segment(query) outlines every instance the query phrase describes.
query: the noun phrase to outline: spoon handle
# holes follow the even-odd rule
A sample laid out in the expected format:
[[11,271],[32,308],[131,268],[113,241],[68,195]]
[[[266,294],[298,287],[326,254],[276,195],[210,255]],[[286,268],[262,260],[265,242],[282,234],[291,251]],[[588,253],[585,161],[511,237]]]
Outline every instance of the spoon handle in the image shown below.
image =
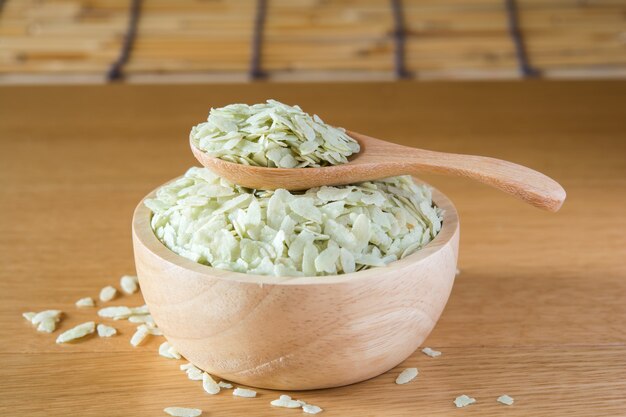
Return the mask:
[[[446,153],[404,147],[404,159],[409,165],[415,175],[425,171],[447,175],[452,175],[470,178],[488,185],[515,196],[532,205],[553,212],[559,211],[566,197],[566,193],[562,186],[550,177],[527,167],[506,161],[488,157]],[[411,159],[407,160],[407,155],[411,155]]]

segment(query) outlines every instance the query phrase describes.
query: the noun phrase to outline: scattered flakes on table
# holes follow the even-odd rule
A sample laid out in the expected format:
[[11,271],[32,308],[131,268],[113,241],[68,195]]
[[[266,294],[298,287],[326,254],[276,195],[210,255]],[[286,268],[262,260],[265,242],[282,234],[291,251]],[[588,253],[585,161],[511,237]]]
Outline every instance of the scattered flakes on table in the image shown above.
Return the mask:
[[221,388],[230,389],[234,388],[233,387],[233,385],[229,383],[224,381],[220,381],[218,384]]
[[203,372],[198,368],[194,365],[190,363],[180,365],[180,369],[185,371],[187,375],[190,380],[203,380],[203,375],[202,377]]
[[454,400],[454,404],[455,404],[457,408],[459,408],[467,406],[476,402],[475,398],[470,397],[466,395],[461,395]]
[[138,289],[138,280],[137,276],[125,275],[120,278],[120,286],[123,292],[130,295],[130,294],[134,294]]
[[206,372],[202,372],[202,381],[203,389],[209,394],[214,395],[219,393],[220,391],[220,387],[211,376],[211,375]]
[[100,301],[105,302],[106,302],[110,301],[114,299],[117,293],[117,289],[111,286],[107,286],[103,288],[102,288],[100,292],[99,297]]
[[96,306],[95,305],[93,298],[89,297],[85,297],[76,301],[75,305],[79,308],[92,307]]
[[288,395],[280,395],[279,399],[274,400],[270,402],[271,405],[276,407],[293,408],[298,408],[302,407],[303,404],[301,402],[294,400]]
[[168,407],[164,409],[164,412],[171,416],[176,417],[197,417],[202,414],[202,410],[193,408],[175,407]]
[[302,407],[304,412],[310,414],[317,414],[323,411],[323,409],[318,406],[309,404],[304,404]]
[[432,349],[428,347],[424,347],[426,348],[422,349],[422,352],[428,356],[435,358],[436,357],[441,356],[442,352],[435,350]]
[[100,309],[97,314],[101,317],[106,318],[111,318],[115,320],[126,319],[132,315],[132,311],[131,308],[124,306],[111,306],[113,307],[108,307]]
[[256,397],[257,393],[256,391],[248,389],[238,387],[236,388],[235,388],[233,392],[233,396],[237,396],[241,397],[252,398]]
[[68,342],[77,339],[81,338],[95,331],[95,323],[92,321],[83,323],[72,328],[59,335],[55,342],[59,344]]
[[149,334],[148,328],[143,325],[139,325],[141,326],[138,326],[136,331],[131,338],[130,343],[133,347],[136,347],[142,343],[150,333]]
[[145,315],[132,315],[128,317],[128,320],[133,323],[151,323],[155,322],[151,315],[147,314],[143,314]]
[[117,334],[117,330],[113,327],[106,325],[102,324],[98,324],[97,327],[97,332],[99,337],[110,337],[116,334]]
[[514,401],[514,398],[513,398],[508,395],[504,394],[497,398],[497,402],[507,405],[513,405]]
[[413,380],[418,374],[418,369],[416,368],[409,368],[405,369],[400,373],[396,379],[396,384],[405,384]]

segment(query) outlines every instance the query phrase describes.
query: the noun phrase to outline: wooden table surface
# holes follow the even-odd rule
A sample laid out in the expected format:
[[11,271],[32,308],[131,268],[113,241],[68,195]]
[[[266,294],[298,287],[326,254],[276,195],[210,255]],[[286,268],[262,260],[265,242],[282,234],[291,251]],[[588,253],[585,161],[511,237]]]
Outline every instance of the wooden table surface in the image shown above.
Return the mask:
[[[298,393],[295,397],[323,407],[327,416],[626,416],[626,82],[482,82],[478,83],[301,84],[63,87],[14,87],[0,90],[0,414],[16,416],[159,416],[164,407],[176,405],[202,408],[207,416],[274,416],[303,415],[301,410],[273,409],[268,403],[280,393],[260,389],[257,399],[235,398],[227,391],[213,397],[204,393],[199,382],[188,380],[175,361],[157,356],[158,337],[135,349],[127,342],[135,327],[128,322],[114,322],[121,334],[110,339],[90,338],[78,344],[57,346],[54,341],[58,332],[95,317],[95,309],[75,309],[74,302],[80,297],[95,296],[104,285],[117,285],[120,275],[134,272],[130,227],[132,210],[145,193],[195,164],[187,145],[189,127],[205,118],[209,107],[274,98],[297,104],[333,123],[394,141],[437,150],[482,154],[508,159],[540,170],[560,181],[569,193],[562,211],[554,215],[525,205],[513,198],[467,180],[424,176],[456,202],[461,218],[460,274],[445,312],[425,345],[444,351],[436,360],[418,352],[396,369],[363,383],[341,388]],[[38,333],[21,316],[21,312],[59,308],[67,313],[55,335]],[[421,374],[410,384],[399,386],[393,382],[401,368],[417,366]],[[475,397],[478,403],[458,410],[451,401],[463,393]],[[139,305],[141,296],[120,297],[110,305]],[[516,399],[510,408],[495,402],[505,392]]]

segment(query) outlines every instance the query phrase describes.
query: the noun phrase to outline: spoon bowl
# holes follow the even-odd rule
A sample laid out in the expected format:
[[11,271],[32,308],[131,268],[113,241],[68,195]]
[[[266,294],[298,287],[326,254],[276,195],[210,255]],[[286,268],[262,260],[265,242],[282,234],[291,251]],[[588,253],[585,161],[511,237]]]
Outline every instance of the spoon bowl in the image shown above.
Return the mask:
[[565,190],[556,181],[541,173],[526,167],[510,162],[488,157],[437,152],[399,145],[354,132],[348,131],[349,135],[358,142],[361,148],[359,153],[351,156],[347,164],[316,168],[272,168],[246,165],[225,161],[209,155],[195,146],[190,139],[191,150],[200,163],[226,179],[243,186],[256,189],[275,189],[302,190],[325,185],[329,186],[356,183],[400,175],[411,175],[418,176],[424,172],[460,176],[476,180],[518,197],[533,206],[554,212],[558,211],[566,198]]

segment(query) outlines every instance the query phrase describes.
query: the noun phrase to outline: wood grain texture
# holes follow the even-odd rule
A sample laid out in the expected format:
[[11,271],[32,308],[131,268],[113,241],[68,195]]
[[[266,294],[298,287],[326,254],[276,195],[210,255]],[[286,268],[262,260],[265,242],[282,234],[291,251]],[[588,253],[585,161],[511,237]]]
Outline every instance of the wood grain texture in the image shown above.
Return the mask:
[[[380,375],[402,362],[422,344],[435,325],[449,297],[457,268],[459,225],[457,212],[450,200],[433,189],[433,202],[444,211],[443,228],[428,246],[388,266],[338,276],[293,278],[257,276],[216,269],[190,261],[170,251],[157,239],[150,225],[151,211],[141,202],[133,217],[133,241],[136,267],[144,297],[156,322],[172,345],[187,359],[200,368],[224,379],[256,387],[299,390],[327,388],[352,384]],[[145,198],[156,197],[154,192]]]
[[430,173],[468,178],[491,186],[499,190],[515,196],[533,206],[553,212],[558,211],[565,200],[566,193],[562,186],[548,176],[527,167],[490,157],[439,152],[400,145],[352,131],[346,132],[360,144],[360,152],[349,157],[349,163],[326,167],[301,169],[295,168],[269,168],[233,163],[213,157],[195,146],[193,138],[190,137],[190,146],[193,154],[200,163],[233,182],[254,189],[271,189],[284,188],[290,190],[304,190],[325,185],[340,185],[373,180],[400,175],[411,175],[418,176]]
[[[134,269],[130,228],[133,209],[145,194],[195,163],[186,143],[190,126],[206,118],[209,106],[222,106],[232,102],[257,102],[271,98],[298,105],[334,124],[396,140],[400,144],[447,152],[490,155],[530,166],[560,180],[568,192],[568,201],[557,215],[539,211],[475,182],[426,174],[423,178],[449,196],[457,207],[463,226],[458,275],[446,309],[425,344],[445,353],[435,360],[416,352],[394,370],[362,383],[340,388],[296,393],[292,396],[322,406],[327,416],[446,416],[456,414],[479,416],[619,416],[624,414],[626,339],[626,265],[623,258],[626,245],[626,84],[622,82],[534,82],[460,83],[403,83],[362,84],[57,87],[13,87],[0,89],[0,333],[0,413],[18,416],[153,416],[169,405],[201,407],[207,416],[274,416],[301,412],[273,409],[268,403],[282,392],[260,390],[258,399],[233,398],[228,390],[216,396],[205,395],[199,383],[187,380],[175,362],[157,356],[157,337],[134,349],[127,343],[135,327],[125,322],[112,322],[123,334],[107,340],[92,338],[67,347],[54,344],[55,335],[37,333],[20,315],[21,311],[60,308],[68,312],[57,333],[94,317],[95,312],[72,307],[77,298],[92,295]],[[397,373],[409,365],[421,369],[417,380],[403,387],[392,383]],[[477,397],[478,403],[460,411],[454,408],[453,399],[463,393]],[[140,294],[118,298],[110,305],[140,305]],[[504,392],[517,399],[510,408],[494,402]]]

